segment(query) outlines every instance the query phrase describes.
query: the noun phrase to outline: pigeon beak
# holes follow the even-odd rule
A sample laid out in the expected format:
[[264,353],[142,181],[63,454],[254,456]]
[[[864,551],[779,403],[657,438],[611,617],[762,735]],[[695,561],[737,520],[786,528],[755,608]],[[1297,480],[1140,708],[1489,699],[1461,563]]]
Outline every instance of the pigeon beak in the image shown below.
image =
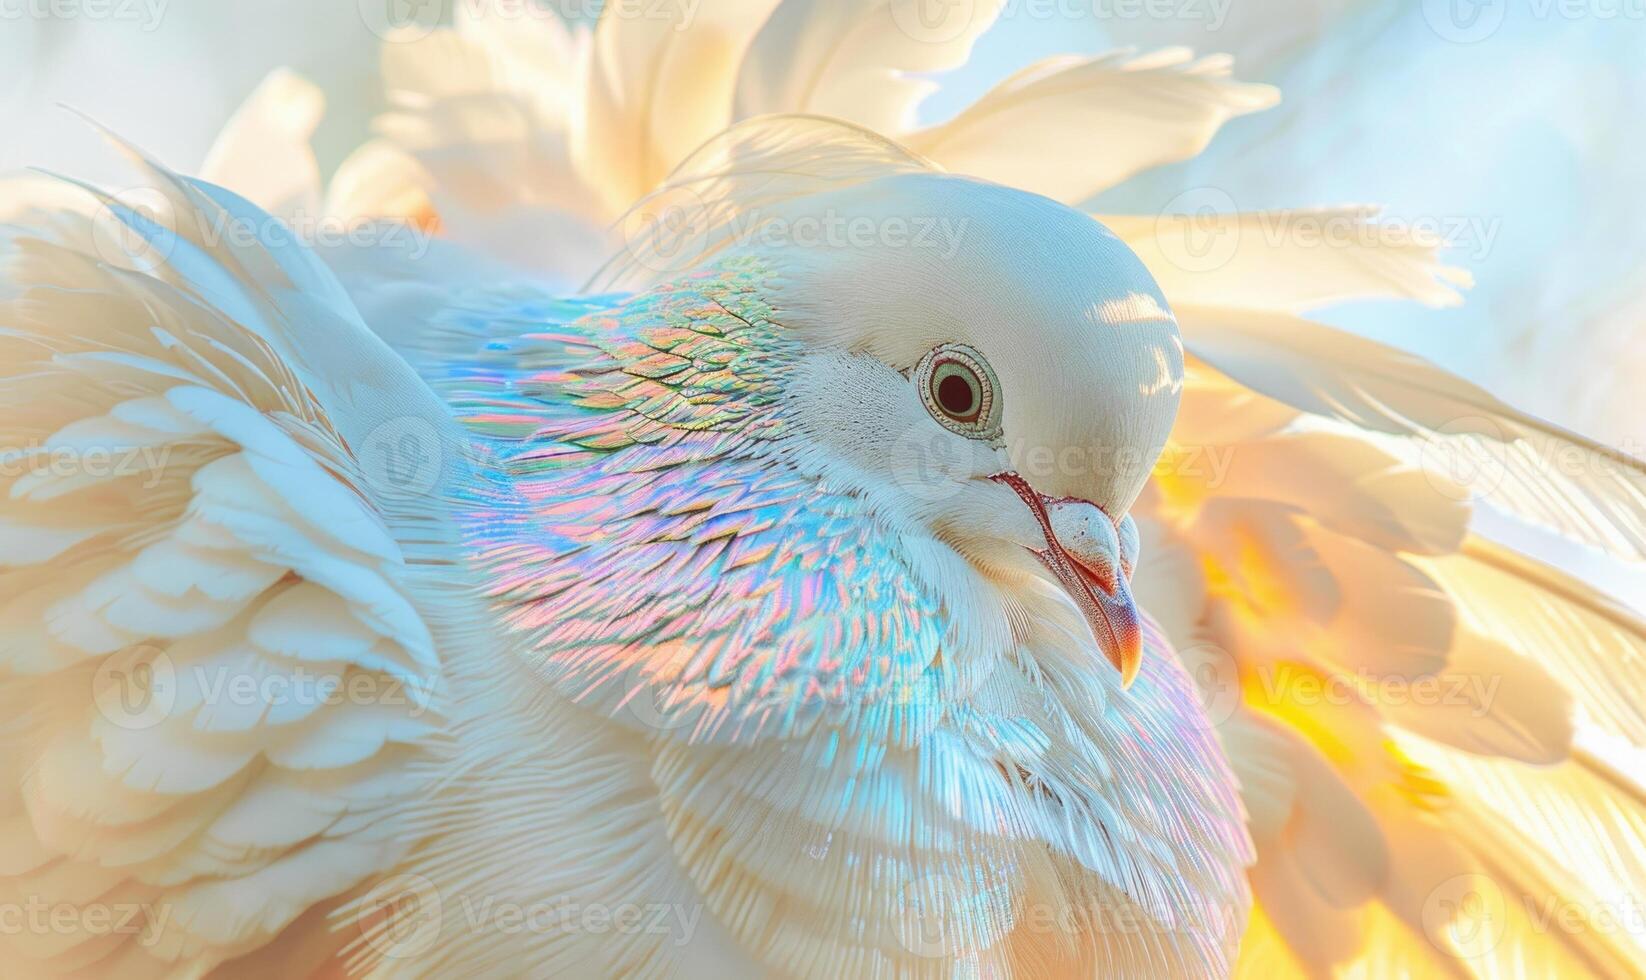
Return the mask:
[[1123,687],[1130,687],[1141,665],[1142,638],[1138,614],[1121,561],[1112,521],[1096,504],[1075,498],[1053,499],[1036,492],[1019,474],[1008,472],[990,478],[1013,489],[1039,521],[1047,546],[1045,550],[1029,549],[1060,583],[1084,616],[1101,651],[1120,673]]

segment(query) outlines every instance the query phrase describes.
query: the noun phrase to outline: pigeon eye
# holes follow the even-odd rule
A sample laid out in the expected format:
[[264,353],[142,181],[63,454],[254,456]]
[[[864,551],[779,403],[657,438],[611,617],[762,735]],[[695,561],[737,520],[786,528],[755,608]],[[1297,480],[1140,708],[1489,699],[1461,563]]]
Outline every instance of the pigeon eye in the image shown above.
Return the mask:
[[939,366],[933,375],[934,397],[940,409],[953,420],[964,422],[975,422],[982,408],[983,398],[981,379],[967,366],[951,362]]
[[926,408],[938,422],[956,433],[972,438],[994,440],[1000,437],[1000,403],[995,376],[976,349],[961,344],[945,344],[929,352],[916,368],[914,376]]

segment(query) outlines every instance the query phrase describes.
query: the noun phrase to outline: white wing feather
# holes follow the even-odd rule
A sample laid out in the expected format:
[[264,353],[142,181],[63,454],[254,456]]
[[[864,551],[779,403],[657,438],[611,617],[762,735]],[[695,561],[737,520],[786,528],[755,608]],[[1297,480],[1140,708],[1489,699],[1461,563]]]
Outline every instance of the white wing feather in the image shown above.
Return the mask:
[[955,172],[971,174],[1030,190],[1071,204],[1078,203],[1146,169],[1198,155],[1228,118],[1270,107],[1278,101],[1278,91],[1269,86],[1232,81],[1228,56],[1194,59],[1187,50],[1173,48],[1140,55],[1125,50],[1087,58],[1064,56],[1037,63],[1005,80],[950,122],[909,134],[908,145]]
[[8,599],[0,609],[0,712],[6,716],[0,788],[0,894],[77,910],[100,903],[134,911],[122,933],[9,931],[0,939],[11,976],[85,969],[120,976],[195,976],[264,944],[311,907],[335,901],[392,866],[411,844],[405,825],[436,749],[444,687],[439,651],[470,613],[455,591],[432,580],[454,560],[436,495],[409,492],[362,455],[382,431],[427,433],[429,452],[448,450],[445,413],[420,381],[364,328],[331,273],[299,247],[206,233],[212,228],[275,234],[273,220],[242,200],[147,164],[156,214],[101,195],[42,234],[11,228],[0,245],[6,276],[0,408],[7,454],[0,508],[0,573]]
[[916,103],[936,87],[934,82],[910,76],[956,68],[965,63],[977,38],[989,28],[1004,5],[1003,0],[970,0],[964,3],[929,5],[905,0],[783,0],[755,39],[737,77],[735,119],[778,113],[828,115],[893,135],[910,127]]

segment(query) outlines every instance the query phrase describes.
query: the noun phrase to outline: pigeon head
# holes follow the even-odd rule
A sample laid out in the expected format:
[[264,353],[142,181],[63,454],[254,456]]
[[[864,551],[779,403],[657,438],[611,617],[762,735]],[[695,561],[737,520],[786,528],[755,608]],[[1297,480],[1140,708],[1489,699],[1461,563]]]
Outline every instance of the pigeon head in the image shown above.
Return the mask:
[[784,378],[784,395],[810,465],[888,503],[960,554],[979,576],[1019,586],[1028,578],[1051,579],[1088,624],[1099,652],[1130,682],[1138,668],[1142,640],[1128,582],[1137,552],[1137,532],[1127,514],[1168,436],[1177,408],[1184,361],[1177,326],[1156,284],[1134,254],[1099,222],[1049,199],[987,183],[938,173],[902,173],[786,202],[760,215],[742,246],[770,269],[773,316],[800,342]]

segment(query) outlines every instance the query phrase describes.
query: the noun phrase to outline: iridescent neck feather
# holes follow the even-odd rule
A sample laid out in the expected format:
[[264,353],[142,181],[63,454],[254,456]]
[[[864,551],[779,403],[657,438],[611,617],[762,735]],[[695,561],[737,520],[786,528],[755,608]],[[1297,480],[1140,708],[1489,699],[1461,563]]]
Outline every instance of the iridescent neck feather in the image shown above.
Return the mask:
[[507,622],[528,637],[530,654],[555,686],[582,703],[614,709],[637,695],[651,696],[670,727],[687,729],[692,738],[745,738],[774,729],[790,733],[827,715],[837,725],[895,730],[910,740],[935,723],[940,690],[954,683],[968,661],[944,626],[957,621],[906,551],[910,529],[860,495],[832,485],[789,446],[783,383],[798,347],[762,299],[763,268],[749,259],[735,259],[566,325],[492,341],[489,360],[453,382],[466,393],[454,402],[508,479],[493,499],[470,512],[469,535]]

